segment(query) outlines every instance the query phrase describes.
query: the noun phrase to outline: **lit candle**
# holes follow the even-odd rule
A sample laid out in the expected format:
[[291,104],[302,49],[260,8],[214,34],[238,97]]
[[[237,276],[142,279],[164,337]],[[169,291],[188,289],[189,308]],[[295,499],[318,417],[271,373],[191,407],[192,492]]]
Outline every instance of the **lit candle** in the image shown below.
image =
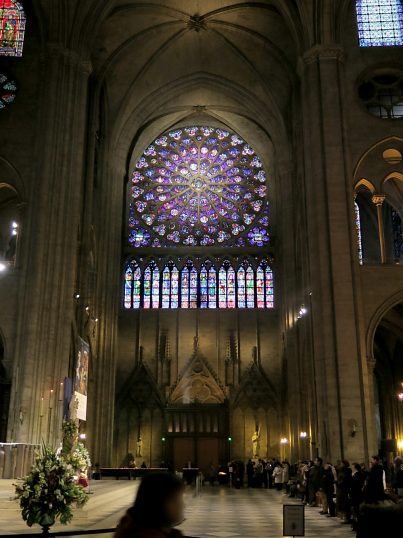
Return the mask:
[[63,401],[64,393],[64,383],[62,382],[60,383],[59,392],[59,401]]
[[40,417],[43,417],[43,413],[44,409],[43,410],[44,404],[44,399],[42,396],[40,404]]
[[49,405],[49,409],[52,409],[53,407],[53,393],[54,393],[53,389],[50,390]]

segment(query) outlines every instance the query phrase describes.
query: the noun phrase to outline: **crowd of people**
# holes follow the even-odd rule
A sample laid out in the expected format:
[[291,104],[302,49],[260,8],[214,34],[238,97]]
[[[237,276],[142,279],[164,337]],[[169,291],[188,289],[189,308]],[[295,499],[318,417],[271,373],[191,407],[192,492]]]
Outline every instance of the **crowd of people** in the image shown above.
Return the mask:
[[[351,463],[345,460],[339,461],[334,465],[330,462],[325,462],[319,457],[312,461],[301,461],[291,466],[287,460],[281,462],[275,458],[265,461],[261,459],[255,461],[249,460],[246,465],[247,486],[257,488],[273,488],[299,500],[308,507],[319,508],[319,514],[332,518],[339,518],[342,523],[351,526],[359,538],[378,536],[380,522],[384,514],[390,524],[398,523],[403,537],[403,458],[397,457],[392,465],[384,465],[378,456],[372,456],[370,468],[366,468],[365,464]],[[232,469],[232,483],[237,487],[243,487],[243,462],[229,462],[229,469]]]
[[[373,456],[369,469],[362,464],[340,461],[335,465],[318,457],[313,461],[301,461],[291,466],[286,460],[281,462],[277,459],[248,461],[246,467],[242,461],[230,461],[225,471],[216,471],[207,478],[213,483],[220,473],[230,475],[229,485],[239,488],[245,485],[251,488],[274,488],[280,492],[298,499],[312,509],[316,507],[321,515],[333,518],[340,517],[341,522],[352,526],[357,538],[399,537],[403,535],[403,459],[396,458],[393,465],[384,466],[378,456]],[[183,520],[183,500],[184,482],[179,476],[172,473],[146,475],[141,482],[135,502],[122,519],[116,531],[115,538],[168,538],[182,538],[182,534],[174,528]],[[246,472],[247,484],[243,484]]]

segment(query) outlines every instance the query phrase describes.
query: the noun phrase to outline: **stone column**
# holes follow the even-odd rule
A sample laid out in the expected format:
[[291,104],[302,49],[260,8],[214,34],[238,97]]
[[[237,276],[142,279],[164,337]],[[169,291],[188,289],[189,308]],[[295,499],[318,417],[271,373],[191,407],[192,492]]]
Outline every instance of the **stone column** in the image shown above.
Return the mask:
[[21,247],[21,285],[19,291],[18,321],[14,373],[19,372],[19,382],[14,391],[10,409],[20,409],[23,419],[10,415],[8,439],[25,443],[56,442],[60,437],[61,414],[56,406],[61,406],[58,397],[60,383],[68,373],[72,341],[71,336],[74,311],[74,296],[79,238],[79,226],[82,207],[84,158],[88,79],[90,67],[77,53],[58,44],[48,44],[43,58],[41,100],[38,105],[35,160],[32,164],[32,176],[26,180],[32,185],[27,208],[27,224],[24,235],[24,243]]
[[[373,430],[373,418],[370,414],[366,361],[364,349],[364,325],[360,310],[359,281],[358,274],[359,266],[355,262],[355,240],[352,175],[344,110],[344,80],[343,51],[337,46],[332,47],[316,46],[305,53],[301,63],[302,101],[306,206],[309,257],[308,266],[312,292],[312,334],[317,390],[319,442],[321,455],[335,460],[344,457],[361,459],[367,455],[369,430]],[[352,437],[349,426],[353,419],[357,425],[357,432]]]
[[372,197],[372,202],[376,205],[377,211],[378,230],[380,250],[381,260],[382,264],[386,263],[386,256],[385,239],[383,218],[382,209],[383,203],[385,199],[385,195],[375,194]]

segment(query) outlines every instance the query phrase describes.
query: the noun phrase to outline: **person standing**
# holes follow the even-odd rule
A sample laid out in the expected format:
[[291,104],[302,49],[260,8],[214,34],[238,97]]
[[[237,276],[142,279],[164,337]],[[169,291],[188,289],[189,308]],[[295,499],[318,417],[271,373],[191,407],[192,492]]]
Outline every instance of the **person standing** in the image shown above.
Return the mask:
[[340,467],[339,467],[337,479],[337,490],[338,510],[344,523],[350,523],[351,514],[350,503],[350,499],[351,481],[352,471],[349,463],[347,460],[343,460]]
[[282,466],[280,462],[277,462],[277,463],[273,471],[273,475],[275,486],[276,490],[280,492],[283,486],[283,470]]
[[364,499],[363,488],[364,488],[365,476],[360,465],[357,463],[353,463],[352,466],[351,493],[351,501],[352,515],[353,523],[352,521],[353,530],[356,530],[357,523],[358,519],[360,506]]
[[367,504],[373,504],[378,502],[384,499],[385,495],[384,478],[384,470],[380,462],[380,457],[376,455],[371,458],[371,467],[368,473],[364,491],[364,499]]
[[321,481],[321,486],[320,490],[322,503],[322,510],[319,514],[325,515],[329,515],[329,517],[335,517],[335,505],[333,497],[334,495],[334,484],[335,482],[332,470],[331,464],[327,463],[324,466],[324,470],[323,475]]
[[248,484],[248,488],[254,487],[253,486],[253,482],[254,468],[254,464],[251,459],[249,459],[246,466],[247,480]]
[[324,473],[323,462],[322,458],[317,457],[314,462],[314,466],[310,468],[309,475],[309,491],[308,493],[309,497],[308,499],[309,505],[313,507],[317,505],[317,501],[316,497],[319,491],[321,485],[321,481]]

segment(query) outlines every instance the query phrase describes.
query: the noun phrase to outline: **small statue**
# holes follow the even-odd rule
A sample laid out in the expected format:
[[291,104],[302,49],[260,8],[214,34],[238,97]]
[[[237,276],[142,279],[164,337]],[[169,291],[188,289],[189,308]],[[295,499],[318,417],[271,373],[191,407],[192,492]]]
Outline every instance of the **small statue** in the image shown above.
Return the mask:
[[256,429],[252,437],[253,455],[254,458],[258,458],[260,453],[260,426],[255,428]]
[[137,457],[142,457],[143,442],[141,436],[139,436],[137,441],[136,456]]

